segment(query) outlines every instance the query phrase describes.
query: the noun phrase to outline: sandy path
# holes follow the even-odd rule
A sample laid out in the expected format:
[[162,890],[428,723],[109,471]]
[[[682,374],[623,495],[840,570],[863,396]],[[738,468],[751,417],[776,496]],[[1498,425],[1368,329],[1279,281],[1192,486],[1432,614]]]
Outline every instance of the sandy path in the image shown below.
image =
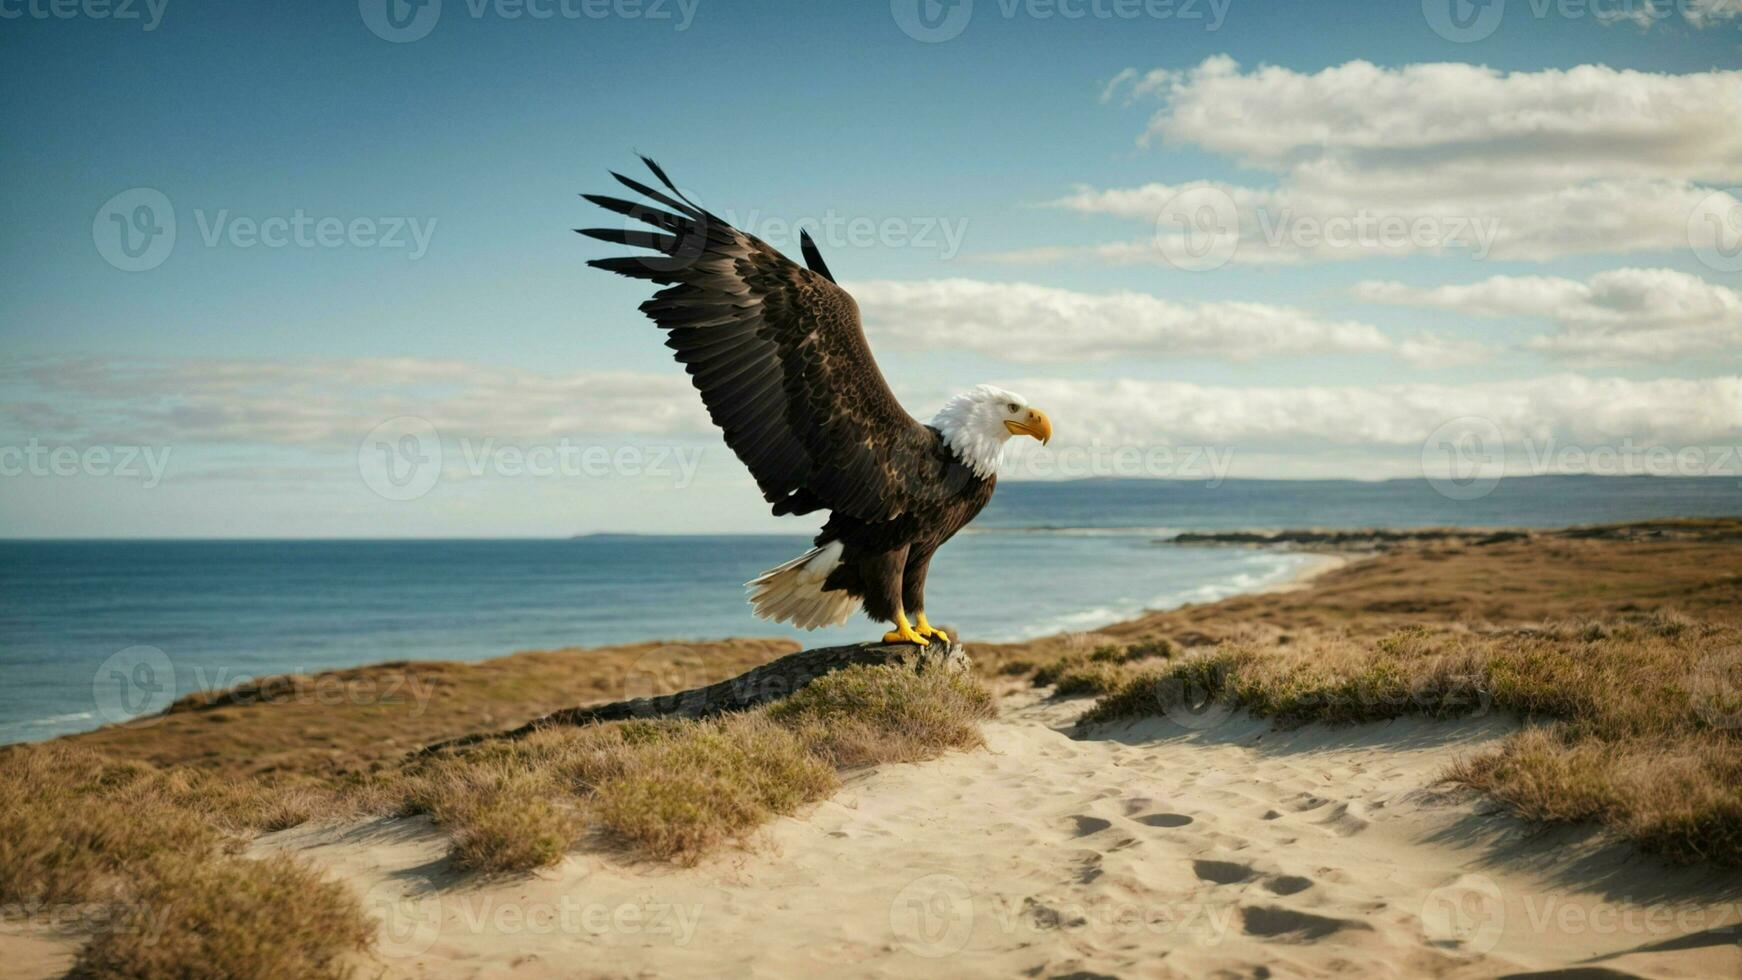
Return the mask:
[[1026,692],[1007,699],[1005,717],[986,726],[988,750],[865,773],[812,812],[773,824],[752,852],[733,852],[689,870],[625,862],[600,849],[581,852],[547,874],[489,885],[454,879],[439,836],[416,820],[286,832],[261,843],[302,853],[354,881],[383,919],[382,945],[363,976],[811,975],[824,970],[848,976],[1314,976],[1340,972],[1490,976],[1579,965],[1648,976],[1742,976],[1737,884],[1710,873],[1671,871],[1578,833],[1531,833],[1472,799],[1433,786],[1446,761],[1504,733],[1506,726],[1401,722],[1350,729],[1283,732],[1235,715],[1194,732],[1162,719],[1096,738],[1072,739],[1064,729],[1083,703],[1047,703]]

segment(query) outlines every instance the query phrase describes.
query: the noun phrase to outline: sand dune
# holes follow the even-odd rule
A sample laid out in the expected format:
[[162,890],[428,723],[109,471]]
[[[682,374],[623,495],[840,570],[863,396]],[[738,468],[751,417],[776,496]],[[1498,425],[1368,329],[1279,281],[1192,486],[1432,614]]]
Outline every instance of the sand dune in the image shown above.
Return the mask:
[[1069,728],[1084,702],[1050,702],[1028,691],[1007,695],[1004,718],[986,725],[987,750],[862,773],[815,810],[774,823],[753,844],[686,869],[624,860],[604,846],[582,848],[550,873],[484,884],[451,872],[442,836],[419,820],[284,831],[255,845],[300,853],[355,883],[383,924],[378,950],[361,968],[362,976],[515,977],[750,975],[945,976],[1309,976],[1339,973],[1481,977],[1583,967],[1609,971],[1563,976],[1742,976],[1742,888],[1716,873],[1669,869],[1589,833],[1530,830],[1476,798],[1435,784],[1446,762],[1510,731],[1511,722],[1396,722],[1337,730],[1314,726],[1287,732],[1241,716],[1164,719],[1084,734]]

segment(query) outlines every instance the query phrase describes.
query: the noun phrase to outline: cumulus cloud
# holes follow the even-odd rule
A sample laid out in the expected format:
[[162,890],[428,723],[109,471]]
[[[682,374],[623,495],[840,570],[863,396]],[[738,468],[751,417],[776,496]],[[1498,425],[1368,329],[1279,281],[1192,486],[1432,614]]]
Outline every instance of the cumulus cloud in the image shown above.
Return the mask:
[[[1103,96],[1163,103],[1143,134],[1146,142],[1198,147],[1276,177],[1270,187],[1223,181],[1112,188],[1081,187],[1054,203],[1071,210],[1167,223],[1168,203],[1194,188],[1226,197],[1239,218],[1217,232],[1239,237],[1236,261],[1315,261],[1455,251],[1499,258],[1542,260],[1570,254],[1686,248],[1689,215],[1721,185],[1742,182],[1742,131],[1732,123],[1736,106],[1742,105],[1742,71],[1714,71],[1675,75],[1584,65],[1565,71],[1505,72],[1469,64],[1422,64],[1388,68],[1357,60],[1310,74],[1269,66],[1247,71],[1223,55],[1186,70],[1125,71],[1115,78]],[[1091,248],[1054,250],[1116,262],[1162,262],[1165,255],[1149,237]],[[1038,257],[1032,252],[1005,255],[1016,260]]]
[[1690,274],[1667,268],[1624,268],[1602,272],[1585,281],[1541,276],[1495,276],[1476,283],[1423,288],[1387,281],[1366,281],[1354,287],[1356,297],[1372,302],[1443,309],[1476,316],[1542,318],[1556,323],[1557,332],[1527,340],[1528,347],[1578,360],[1607,361],[1630,359],[1665,360],[1694,354],[1742,351],[1742,293]]
[[1398,343],[1371,325],[1351,321],[1322,319],[1299,309],[1253,302],[1178,303],[1137,292],[1088,293],[1024,283],[999,283],[962,279],[903,282],[875,281],[850,284],[873,338],[908,348],[968,350],[1009,361],[1043,363],[1064,359],[1098,361],[1129,358],[1209,357],[1239,361],[1318,354],[1387,353],[1417,361],[1429,350],[1479,357],[1473,347],[1426,337]]

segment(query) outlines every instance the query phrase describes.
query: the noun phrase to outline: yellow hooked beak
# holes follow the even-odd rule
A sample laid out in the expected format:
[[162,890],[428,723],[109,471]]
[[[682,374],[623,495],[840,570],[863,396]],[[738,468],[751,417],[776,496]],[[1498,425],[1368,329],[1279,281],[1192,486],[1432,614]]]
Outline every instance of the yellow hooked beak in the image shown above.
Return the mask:
[[1030,408],[1024,420],[1005,420],[1004,425],[1012,435],[1027,435],[1037,439],[1044,445],[1049,441],[1052,435],[1052,427],[1049,417],[1042,410]]

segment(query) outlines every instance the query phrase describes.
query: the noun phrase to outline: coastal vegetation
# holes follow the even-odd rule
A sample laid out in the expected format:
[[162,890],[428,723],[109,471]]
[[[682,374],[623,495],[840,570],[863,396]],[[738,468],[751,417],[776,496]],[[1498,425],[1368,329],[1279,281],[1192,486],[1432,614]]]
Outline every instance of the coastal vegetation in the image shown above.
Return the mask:
[[1492,796],[1525,820],[1603,826],[1642,848],[1686,864],[1742,865],[1742,521],[1708,520],[1533,533],[1368,536],[1342,543],[1347,562],[1304,587],[1160,612],[1094,632],[1006,644],[970,644],[977,675],[878,668],[844,669],[755,710],[700,720],[650,719],[541,729],[523,738],[486,738],[428,754],[413,751],[441,739],[503,731],[562,707],[704,686],[796,649],[787,641],[747,640],[525,653],[475,664],[404,662],[264,681],[181,699],[164,714],[48,743],[0,748],[0,905],[7,926],[40,924],[81,941],[76,968],[88,976],[343,976],[376,932],[359,895],[296,858],[251,856],[256,837],[311,822],[423,816],[446,837],[453,868],[474,875],[519,874],[595,847],[687,865],[833,793],[847,769],[924,760],[980,744],[979,723],[997,710],[993,691],[1039,684],[1051,696],[1087,695],[1083,734],[1162,715],[1238,710],[1285,725],[1367,723],[1414,715],[1450,723],[1505,717],[1515,730],[1447,769],[1446,780]]
[[546,729],[519,740],[487,740],[459,749],[335,777],[298,773],[236,778],[219,768],[119,760],[65,741],[0,751],[0,904],[9,920],[73,923],[89,934],[77,964],[82,975],[105,977],[343,976],[347,954],[368,948],[375,927],[352,892],[292,857],[257,859],[242,853],[249,837],[315,820],[425,814],[447,833],[455,866],[480,873],[518,872],[555,863],[592,831],[637,854],[688,864],[774,818],[826,797],[839,786],[838,770],[888,762],[912,762],[980,744],[979,721],[996,713],[992,694],[967,673],[856,666],[821,678],[776,705],[706,720],[642,720]]

